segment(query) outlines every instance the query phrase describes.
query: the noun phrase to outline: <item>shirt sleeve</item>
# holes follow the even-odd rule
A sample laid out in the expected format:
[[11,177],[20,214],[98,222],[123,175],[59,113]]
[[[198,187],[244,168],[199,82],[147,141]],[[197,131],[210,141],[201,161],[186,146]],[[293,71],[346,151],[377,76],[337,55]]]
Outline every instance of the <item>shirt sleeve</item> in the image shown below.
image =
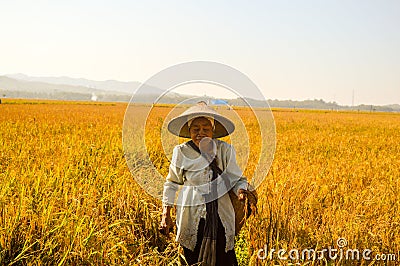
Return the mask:
[[237,196],[238,194],[239,189],[242,189],[247,190],[248,186],[247,178],[243,176],[243,174],[240,168],[237,163],[236,158],[236,153],[234,148],[232,145],[228,145],[228,148],[226,152],[226,171],[228,175],[229,176],[234,179],[235,184],[232,189]]
[[183,175],[183,169],[180,162],[182,158],[181,159],[182,156],[180,152],[179,146],[176,146],[173,151],[172,159],[169,168],[169,172],[167,176],[166,181],[164,184],[163,196],[163,200],[162,201],[164,206],[173,206],[175,201],[176,193],[180,186],[184,184]]

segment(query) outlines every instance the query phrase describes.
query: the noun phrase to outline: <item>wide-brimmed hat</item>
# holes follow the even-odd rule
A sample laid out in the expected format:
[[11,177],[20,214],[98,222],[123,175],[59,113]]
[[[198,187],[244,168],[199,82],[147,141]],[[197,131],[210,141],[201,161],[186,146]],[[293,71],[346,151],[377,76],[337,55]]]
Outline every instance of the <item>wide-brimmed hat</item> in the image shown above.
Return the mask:
[[213,138],[218,138],[226,136],[232,133],[236,129],[232,121],[216,112],[215,110],[210,107],[203,101],[202,101],[188,109],[180,115],[174,118],[169,122],[168,126],[168,130],[173,134],[181,137],[190,138],[188,123],[191,120],[195,118],[202,117],[210,118],[214,119],[214,127]]

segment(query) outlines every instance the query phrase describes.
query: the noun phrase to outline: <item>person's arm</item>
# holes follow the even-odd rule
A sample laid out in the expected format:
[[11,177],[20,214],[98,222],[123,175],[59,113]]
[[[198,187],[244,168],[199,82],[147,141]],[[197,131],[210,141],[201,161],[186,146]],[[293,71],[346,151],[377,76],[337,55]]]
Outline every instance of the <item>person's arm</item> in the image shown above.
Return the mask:
[[162,217],[161,218],[160,229],[159,227],[160,232],[164,234],[168,234],[170,230],[173,226],[173,223],[171,217],[170,211],[173,205],[174,205],[176,193],[180,185],[183,185],[183,172],[182,168],[179,164],[179,147],[174,147],[173,154],[170,166],[168,175],[164,184],[163,197]]
[[234,193],[238,196],[239,200],[244,200],[246,195],[246,193],[248,186],[247,178],[244,176],[240,168],[237,163],[236,158],[236,153],[234,147],[231,145],[229,145],[226,154],[226,168],[228,176],[229,176],[234,179],[235,184],[234,185],[232,189],[233,189]]

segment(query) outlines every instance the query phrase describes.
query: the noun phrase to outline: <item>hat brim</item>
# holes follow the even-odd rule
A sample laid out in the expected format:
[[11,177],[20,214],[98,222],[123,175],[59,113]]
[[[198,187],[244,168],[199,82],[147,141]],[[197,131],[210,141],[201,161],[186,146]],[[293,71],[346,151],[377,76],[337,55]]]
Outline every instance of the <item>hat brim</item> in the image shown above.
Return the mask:
[[173,134],[177,136],[186,138],[190,138],[190,134],[188,125],[189,115],[190,118],[207,117],[213,117],[215,122],[215,126],[213,134],[213,138],[219,138],[224,137],[231,134],[235,129],[233,122],[226,118],[218,114],[210,114],[210,112],[199,112],[195,114],[187,114],[179,116],[171,120],[168,125],[168,130]]

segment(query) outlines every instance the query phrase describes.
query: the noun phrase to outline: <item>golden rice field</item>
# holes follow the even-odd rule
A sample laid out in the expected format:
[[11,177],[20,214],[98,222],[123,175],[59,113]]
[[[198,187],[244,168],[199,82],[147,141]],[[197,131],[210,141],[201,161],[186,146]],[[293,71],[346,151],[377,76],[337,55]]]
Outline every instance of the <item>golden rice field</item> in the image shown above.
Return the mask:
[[[172,237],[161,236],[157,230],[160,218],[161,202],[151,197],[136,184],[127,166],[122,145],[122,125],[127,104],[8,100],[0,106],[0,265],[180,265],[180,249]],[[249,219],[237,240],[236,249],[240,265],[400,265],[400,114],[279,110],[274,110],[277,143],[275,156],[270,172],[258,190],[259,197],[258,214]],[[374,254],[395,254],[397,261],[349,260],[284,260],[275,256],[262,260],[256,257],[259,249],[321,249],[337,246],[337,238],[345,238],[350,249],[371,249]],[[146,143],[151,157],[161,172],[166,174],[169,160],[162,153],[157,130],[151,130],[146,137]],[[237,110],[244,120],[250,136],[251,158],[256,156],[259,140],[253,118],[244,110]],[[159,106],[148,126],[157,129],[171,106]],[[134,173],[135,177],[146,178],[146,171],[141,169],[139,161]],[[249,160],[244,173],[251,176],[256,160]],[[138,115],[143,107],[137,106]]]

